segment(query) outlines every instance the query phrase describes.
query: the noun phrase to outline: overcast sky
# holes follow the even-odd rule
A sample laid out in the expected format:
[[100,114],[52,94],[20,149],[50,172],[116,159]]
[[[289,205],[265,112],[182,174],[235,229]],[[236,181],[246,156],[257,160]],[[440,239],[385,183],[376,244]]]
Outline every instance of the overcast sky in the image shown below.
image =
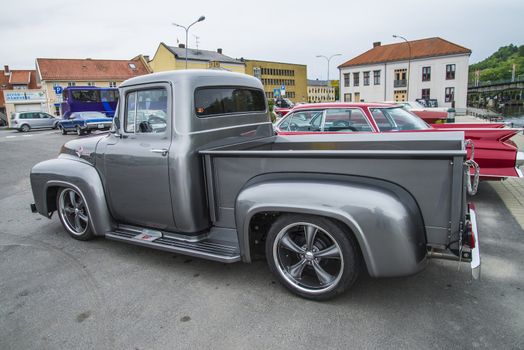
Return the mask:
[[470,64],[484,59],[501,46],[511,44],[524,45],[524,0],[470,0],[406,1],[401,0],[289,1],[237,1],[221,0],[172,1],[150,0],[145,1],[87,0],[19,0],[3,3],[0,19],[0,65],[8,64],[12,69],[34,69],[34,61],[37,57],[60,58],[84,58],[129,59],[141,53],[152,57],[161,41],[175,46],[177,41],[185,42],[185,32],[170,23],[189,24],[204,14],[207,20],[192,26],[189,37],[190,48],[195,46],[195,35],[200,36],[199,48],[211,50],[222,47],[224,54],[234,57],[308,64],[308,78],[327,78],[327,63],[315,55],[343,54],[332,59],[330,78],[338,78],[337,65],[371,48],[374,41],[380,41],[384,44],[398,42],[391,34],[399,34],[410,40],[438,36],[471,49]]

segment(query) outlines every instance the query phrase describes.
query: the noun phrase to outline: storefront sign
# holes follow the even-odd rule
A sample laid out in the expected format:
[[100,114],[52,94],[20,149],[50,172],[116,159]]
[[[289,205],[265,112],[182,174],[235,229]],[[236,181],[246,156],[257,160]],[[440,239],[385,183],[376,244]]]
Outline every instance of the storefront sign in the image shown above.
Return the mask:
[[36,91],[22,90],[18,91],[13,90],[9,91],[4,91],[5,103],[33,102],[45,102],[45,95],[43,91]]

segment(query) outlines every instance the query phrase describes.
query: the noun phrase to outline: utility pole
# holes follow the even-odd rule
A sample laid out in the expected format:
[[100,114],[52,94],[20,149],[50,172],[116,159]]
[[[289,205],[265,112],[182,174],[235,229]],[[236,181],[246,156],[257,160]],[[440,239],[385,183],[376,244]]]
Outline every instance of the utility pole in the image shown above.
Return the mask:
[[190,27],[197,23],[205,20],[205,16],[200,16],[196,21],[192,23],[188,26],[187,27],[185,26],[174,23],[172,23],[172,25],[183,28],[184,29],[186,34],[185,47],[185,69],[187,69],[188,61],[188,34]]
[[409,88],[410,70],[410,63],[412,56],[411,46],[409,41],[405,38],[403,36],[397,35],[393,35],[393,38],[399,38],[403,40],[408,44],[409,54],[408,60],[407,79],[407,83],[406,98],[408,102],[409,100]]

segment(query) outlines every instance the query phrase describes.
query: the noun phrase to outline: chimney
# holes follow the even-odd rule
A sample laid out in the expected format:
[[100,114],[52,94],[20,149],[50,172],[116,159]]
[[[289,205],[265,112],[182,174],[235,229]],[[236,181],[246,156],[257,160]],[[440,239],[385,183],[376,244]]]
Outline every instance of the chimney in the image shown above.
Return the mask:
[[7,77],[10,73],[9,67],[8,65],[4,65],[4,73]]
[[222,48],[218,48],[217,51],[217,53],[222,54],[223,50],[222,52]]
[[380,46],[381,46],[381,42],[379,41],[377,42],[373,42],[373,48]]
[[150,56],[148,55],[143,55],[144,60],[147,62],[151,61],[150,60]]
[[185,44],[179,43],[178,47],[181,48],[185,48]]

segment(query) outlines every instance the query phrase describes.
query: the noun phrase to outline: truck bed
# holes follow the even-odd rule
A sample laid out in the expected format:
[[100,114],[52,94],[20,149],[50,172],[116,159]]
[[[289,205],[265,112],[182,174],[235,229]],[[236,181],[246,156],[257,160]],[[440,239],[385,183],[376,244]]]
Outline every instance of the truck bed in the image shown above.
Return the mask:
[[428,243],[444,245],[449,241],[449,234],[458,234],[461,210],[457,207],[465,203],[463,186],[465,173],[463,163],[466,156],[466,152],[463,144],[464,136],[462,132],[445,132],[441,133],[403,133],[339,135],[308,135],[274,136],[247,142],[206,149],[198,151],[204,158],[209,206],[212,220],[217,227],[235,228],[235,204],[237,196],[248,183],[259,176],[273,176],[285,174],[293,176],[314,175],[320,172],[322,176],[329,175],[345,176],[346,180],[369,178],[395,184],[409,192],[416,201],[422,214]]

